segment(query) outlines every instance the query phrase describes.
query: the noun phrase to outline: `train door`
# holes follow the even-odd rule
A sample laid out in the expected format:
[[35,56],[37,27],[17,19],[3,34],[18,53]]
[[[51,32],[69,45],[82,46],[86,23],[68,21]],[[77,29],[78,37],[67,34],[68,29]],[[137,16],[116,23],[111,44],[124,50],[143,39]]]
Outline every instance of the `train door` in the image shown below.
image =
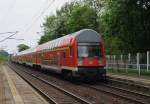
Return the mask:
[[66,66],[66,49],[62,51],[62,66]]
[[57,52],[57,61],[56,59],[57,63],[57,66],[60,66],[60,52]]

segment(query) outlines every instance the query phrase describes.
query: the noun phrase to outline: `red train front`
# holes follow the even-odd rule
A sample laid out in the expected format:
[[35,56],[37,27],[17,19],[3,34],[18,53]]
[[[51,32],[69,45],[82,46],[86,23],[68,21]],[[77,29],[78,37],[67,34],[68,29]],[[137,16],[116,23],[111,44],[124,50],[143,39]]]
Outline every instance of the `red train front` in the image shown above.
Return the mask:
[[73,60],[75,64],[74,66],[74,70],[72,72],[73,75],[76,76],[93,76],[101,78],[105,78],[106,74],[106,69],[105,71],[104,67],[106,63],[105,55],[104,50],[104,45],[102,39],[98,33],[92,30],[86,29],[80,31],[75,34],[74,41],[72,46],[75,54],[73,57],[74,57],[74,60]]
[[60,73],[65,77],[71,76],[76,77],[83,77],[90,76],[103,79],[106,78],[106,71],[104,68],[106,64],[105,52],[104,45],[101,35],[96,32],[96,31],[89,29],[84,29],[72,34],[70,34],[65,36],[48,42],[38,46],[34,49],[30,49],[26,51],[22,52],[15,56],[13,58],[15,62],[18,61],[23,64],[32,66],[36,67],[45,68],[49,70],[52,70],[56,72]]

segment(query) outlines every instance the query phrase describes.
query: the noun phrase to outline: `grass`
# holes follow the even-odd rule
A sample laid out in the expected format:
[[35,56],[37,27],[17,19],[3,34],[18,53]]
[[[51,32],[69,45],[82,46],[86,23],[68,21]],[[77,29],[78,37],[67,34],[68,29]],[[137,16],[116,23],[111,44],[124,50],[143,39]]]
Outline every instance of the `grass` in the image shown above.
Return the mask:
[[8,60],[8,56],[6,56],[0,55],[0,63],[4,62]]
[[[107,71],[108,73],[119,74],[133,76],[139,76],[139,71],[135,69],[107,69]],[[143,76],[150,77],[150,71],[148,72],[145,70],[141,69],[140,72],[140,76]]]

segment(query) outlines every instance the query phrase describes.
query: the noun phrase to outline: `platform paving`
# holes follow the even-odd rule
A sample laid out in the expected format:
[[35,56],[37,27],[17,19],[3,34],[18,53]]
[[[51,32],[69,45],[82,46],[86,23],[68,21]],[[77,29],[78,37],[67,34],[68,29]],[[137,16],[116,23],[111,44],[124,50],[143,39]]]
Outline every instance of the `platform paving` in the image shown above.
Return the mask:
[[10,88],[6,77],[4,74],[4,72],[1,66],[0,67],[0,104],[15,104],[14,101]]
[[7,66],[3,65],[1,65],[0,68],[0,104],[48,104],[48,102],[40,95],[29,85],[19,76]]

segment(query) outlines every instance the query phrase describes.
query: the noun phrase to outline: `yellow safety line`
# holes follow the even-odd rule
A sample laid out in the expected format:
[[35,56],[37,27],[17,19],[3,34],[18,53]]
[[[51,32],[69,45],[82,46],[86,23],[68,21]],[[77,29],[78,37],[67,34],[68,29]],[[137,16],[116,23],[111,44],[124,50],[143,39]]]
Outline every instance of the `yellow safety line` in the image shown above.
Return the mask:
[[21,97],[18,92],[16,87],[15,86],[15,85],[9,75],[6,68],[3,66],[4,72],[6,76],[9,86],[13,96],[15,103],[16,104],[24,104],[24,103]]

